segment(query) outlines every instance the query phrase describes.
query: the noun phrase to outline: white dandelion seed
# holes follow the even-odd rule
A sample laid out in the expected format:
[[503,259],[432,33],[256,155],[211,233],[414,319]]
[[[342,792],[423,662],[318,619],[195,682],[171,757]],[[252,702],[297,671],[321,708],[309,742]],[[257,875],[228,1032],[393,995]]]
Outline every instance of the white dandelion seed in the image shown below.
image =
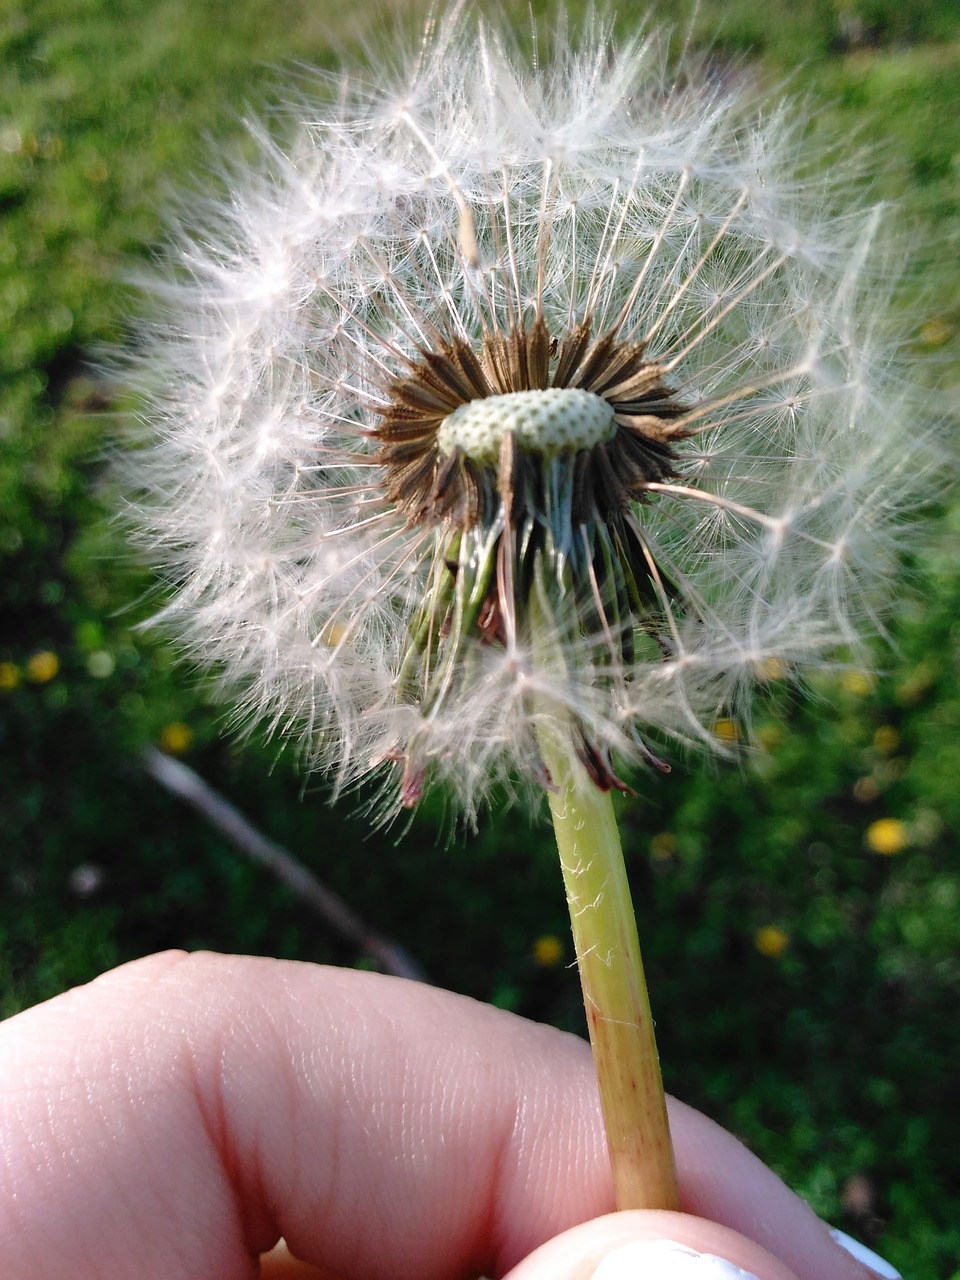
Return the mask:
[[618,786],[617,763],[652,761],[664,738],[714,747],[717,717],[747,718],[756,674],[823,663],[874,620],[900,532],[930,461],[886,332],[888,255],[877,249],[883,210],[839,211],[841,187],[797,161],[798,131],[785,112],[757,112],[738,87],[667,70],[655,36],[617,47],[597,29],[531,66],[487,30],[458,17],[438,26],[406,72],[387,88],[338,77],[304,117],[288,150],[258,132],[263,162],[177,238],[156,316],[136,366],[150,439],[130,456],[135,524],[173,587],[162,617],[193,657],[215,669],[243,714],[302,741],[313,764],[345,785],[379,768],[393,777],[392,804],[415,804],[427,778],[446,781],[471,813],[498,780],[546,781],[535,732],[538,719],[561,719],[597,785]]

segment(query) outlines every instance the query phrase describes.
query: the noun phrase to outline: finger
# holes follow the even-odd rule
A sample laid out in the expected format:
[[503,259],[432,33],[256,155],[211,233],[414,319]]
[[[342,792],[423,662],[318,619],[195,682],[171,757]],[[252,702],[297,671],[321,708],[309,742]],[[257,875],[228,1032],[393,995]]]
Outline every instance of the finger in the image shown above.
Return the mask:
[[631,1212],[611,1214],[574,1228],[546,1243],[511,1271],[505,1280],[594,1280],[656,1280],[702,1280],[739,1280],[726,1264],[732,1264],[743,1273],[743,1280],[797,1280],[794,1274],[784,1263],[758,1244],[724,1226],[685,1214],[666,1212]]
[[[720,1225],[683,1214],[652,1212],[614,1213],[570,1229],[542,1246],[510,1272],[504,1280],[591,1280],[602,1261],[606,1263],[606,1280],[631,1280],[642,1275],[648,1280],[668,1280],[656,1273],[657,1260],[677,1251],[689,1268],[691,1254],[706,1259],[708,1273],[703,1280],[710,1280],[709,1260],[723,1258],[758,1280],[796,1280],[795,1276],[777,1259],[756,1244]],[[292,1257],[283,1241],[261,1260],[261,1280],[337,1280],[332,1276]]]
[[[589,1052],[581,1041],[443,991],[380,976],[251,958],[165,955],[125,967],[0,1027],[0,1124],[6,1137],[0,1171],[0,1274],[86,1277],[249,1277],[253,1259],[283,1235],[296,1255],[348,1280],[503,1273],[558,1232],[612,1209],[612,1192]],[[809,1209],[733,1139],[685,1107],[671,1110],[684,1207],[752,1236],[791,1266],[801,1280],[861,1280],[869,1274],[833,1244]]]

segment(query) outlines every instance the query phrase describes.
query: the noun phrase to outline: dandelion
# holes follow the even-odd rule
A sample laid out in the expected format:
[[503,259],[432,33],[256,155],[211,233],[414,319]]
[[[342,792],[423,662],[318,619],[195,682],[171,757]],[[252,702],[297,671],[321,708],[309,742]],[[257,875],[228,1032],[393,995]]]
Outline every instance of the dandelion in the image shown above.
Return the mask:
[[60,669],[60,660],[54,652],[47,650],[34,653],[26,663],[26,676],[31,682],[39,684],[47,683],[56,677]]
[[170,755],[177,756],[187,754],[193,742],[193,731],[185,722],[175,721],[163,726],[159,734],[159,744],[162,750]]
[[0,691],[12,691],[19,687],[22,678],[20,668],[15,664],[8,661],[0,662]]
[[[854,650],[892,569],[900,512],[912,505],[929,461],[888,341],[882,209],[854,209],[798,152],[802,130],[784,110],[758,112],[734,78],[667,70],[661,42],[649,35],[616,47],[596,21],[577,41],[565,30],[534,63],[461,13],[430,28],[416,57],[387,83],[334,77],[284,146],[256,127],[260,165],[231,177],[231,193],[180,224],[137,370],[151,438],[129,457],[134,523],[172,588],[160,617],[192,658],[212,668],[244,717],[301,743],[311,763],[342,788],[374,773],[384,782],[386,814],[416,805],[428,784],[445,784],[471,818],[496,785],[547,793],[559,841],[595,1050],[606,1109],[638,1093],[662,1157],[658,1191],[623,1191],[652,1146],[621,1150],[607,1113],[620,1203],[672,1203],[670,1159],[648,1007],[610,797],[631,765],[663,770],[669,742],[727,752],[749,728],[752,686]],[[621,1031],[644,1045],[638,1061],[620,1041],[609,1053],[599,1042]]]
[[563,961],[564,949],[562,941],[556,936],[552,934],[544,934],[535,940],[532,950],[534,962],[538,967],[547,969],[556,967]]
[[870,824],[865,833],[865,842],[871,851],[886,856],[895,856],[905,849],[909,841],[909,833],[905,824],[897,818],[887,817],[876,820]]
[[761,955],[769,959],[780,959],[785,955],[790,946],[790,936],[782,927],[772,924],[766,924],[757,929],[754,935],[754,946]]

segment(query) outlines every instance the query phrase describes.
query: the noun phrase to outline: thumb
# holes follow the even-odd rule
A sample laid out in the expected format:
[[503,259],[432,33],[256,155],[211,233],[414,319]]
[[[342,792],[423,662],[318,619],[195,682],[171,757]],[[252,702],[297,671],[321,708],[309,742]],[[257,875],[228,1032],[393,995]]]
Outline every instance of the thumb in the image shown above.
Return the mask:
[[508,1273],[504,1280],[796,1280],[795,1273],[761,1246],[725,1226],[684,1214],[665,1211],[630,1211],[611,1214],[574,1227],[541,1246]]

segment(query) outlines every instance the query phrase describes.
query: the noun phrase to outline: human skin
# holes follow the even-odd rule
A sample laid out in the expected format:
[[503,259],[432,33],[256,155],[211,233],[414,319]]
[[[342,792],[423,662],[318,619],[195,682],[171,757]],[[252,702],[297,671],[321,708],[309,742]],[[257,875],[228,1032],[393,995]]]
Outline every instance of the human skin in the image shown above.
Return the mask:
[[[728,1259],[763,1280],[869,1280],[874,1275],[836,1245],[810,1209],[729,1134],[678,1101],[669,1104],[684,1213],[611,1213],[613,1197],[589,1049],[579,1039],[441,990],[384,976],[267,959],[170,952],[135,962],[0,1024],[0,1276],[16,1280],[224,1280],[324,1275],[345,1280],[435,1280],[484,1275],[521,1280],[587,1280],[605,1252],[632,1239],[671,1239]],[[308,1268],[275,1252],[259,1264],[281,1236]]]

